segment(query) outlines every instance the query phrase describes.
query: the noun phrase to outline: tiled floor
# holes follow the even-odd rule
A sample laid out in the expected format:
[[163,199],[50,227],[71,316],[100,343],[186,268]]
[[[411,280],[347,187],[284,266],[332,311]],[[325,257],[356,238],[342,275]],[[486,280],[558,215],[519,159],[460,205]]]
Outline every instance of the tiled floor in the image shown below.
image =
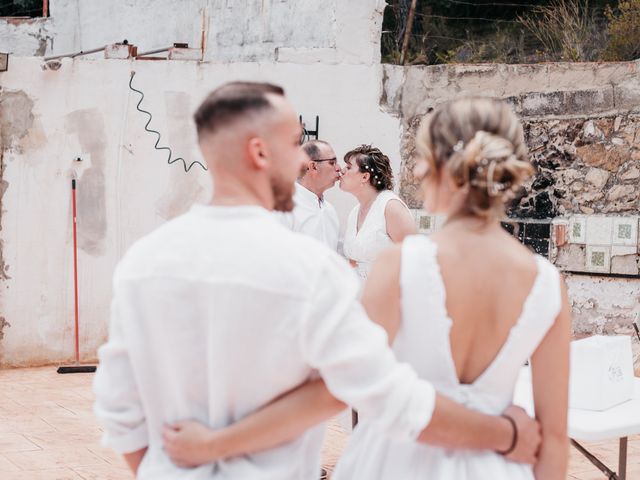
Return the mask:
[[[132,478],[121,458],[99,445],[100,430],[92,413],[91,374],[74,374],[58,375],[54,367],[7,370],[0,370],[0,480],[123,480]],[[347,435],[337,422],[332,422],[329,427],[323,451],[323,460],[330,472],[347,441]],[[569,479],[592,480],[604,480],[605,476],[575,451],[571,451]],[[629,439],[629,451],[628,480],[640,479],[640,435]],[[593,452],[611,466],[617,466],[617,441],[587,445]]]

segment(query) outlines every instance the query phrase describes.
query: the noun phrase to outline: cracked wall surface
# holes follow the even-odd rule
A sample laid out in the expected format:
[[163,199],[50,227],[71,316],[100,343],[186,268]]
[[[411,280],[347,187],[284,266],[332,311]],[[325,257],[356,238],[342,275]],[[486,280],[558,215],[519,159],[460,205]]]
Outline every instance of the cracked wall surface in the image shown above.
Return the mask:
[[[506,100],[522,118],[531,159],[538,172],[521,190],[508,212],[512,218],[533,222],[530,226],[546,226],[547,233],[545,252],[549,253],[549,223],[555,218],[593,215],[627,217],[637,223],[640,207],[640,61],[612,63],[553,63],[533,65],[498,65],[384,66],[381,105],[384,110],[398,116],[402,126],[401,148],[400,193],[410,206],[417,209],[421,207],[418,186],[412,174],[415,158],[415,133],[420,120],[429,110],[446,101],[463,96],[490,96]],[[640,282],[637,247],[623,247],[625,255],[614,254],[622,247],[607,246],[596,247],[611,253],[607,272],[626,274],[632,278],[568,274],[574,315],[574,332],[580,336],[592,333],[608,333],[633,334],[631,323],[635,311],[640,308]],[[584,271],[589,246],[569,244],[557,250],[551,249],[562,269]]]
[[126,40],[138,46],[140,52],[170,46],[176,42],[188,43],[192,48],[204,48],[204,60],[219,62],[267,62],[274,61],[290,63],[378,63],[380,58],[380,39],[384,0],[361,0],[354,2],[331,0],[320,2],[309,0],[292,2],[277,0],[251,0],[242,2],[226,0],[191,0],[180,2],[179,9],[173,0],[111,0],[107,2],[89,2],[81,0],[50,0],[50,17],[24,20],[0,19],[0,44],[9,46],[11,54],[24,56],[39,55],[57,55],[92,49]]
[[[212,192],[208,174],[196,166],[186,174],[179,163],[168,165],[166,151],[155,151],[156,136],[144,131],[148,117],[135,109],[140,96],[128,88],[131,70],[135,68],[134,86],[145,93],[142,107],[152,113],[151,127],[162,133],[160,145],[170,145],[174,154],[189,161],[201,160],[191,115],[208,92],[225,81],[241,79],[263,80],[281,84],[303,120],[311,123],[318,116],[321,137],[332,143],[338,155],[362,143],[377,143],[394,161],[394,168],[399,168],[398,119],[379,109],[381,66],[364,64],[340,65],[277,63],[226,63],[169,61],[139,62],[83,58],[62,60],[59,70],[43,70],[41,58],[12,58],[9,71],[0,74],[3,91],[0,105],[20,105],[21,116],[2,108],[0,119],[20,125],[10,134],[2,130],[10,146],[4,149],[4,179],[9,185],[2,199],[2,250],[10,278],[0,283],[0,314],[11,327],[5,326],[0,344],[0,367],[48,364],[72,360],[74,352],[74,317],[71,178],[77,179],[77,211],[80,358],[93,361],[98,347],[106,340],[113,268],[130,245],[137,239],[190,208],[194,202],[206,202]],[[344,219],[355,202],[351,196],[334,189],[326,194]]]

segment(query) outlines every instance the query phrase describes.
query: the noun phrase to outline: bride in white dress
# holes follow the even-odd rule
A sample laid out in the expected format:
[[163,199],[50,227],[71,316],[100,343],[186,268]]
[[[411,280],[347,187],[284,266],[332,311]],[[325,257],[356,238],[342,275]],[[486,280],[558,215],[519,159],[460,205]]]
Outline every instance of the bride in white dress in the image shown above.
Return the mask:
[[393,191],[393,176],[389,159],[377,148],[367,145],[362,145],[344,154],[345,165],[339,185],[342,190],[352,194],[357,198],[358,204],[351,210],[347,221],[344,240],[344,254],[350,261],[361,279],[365,280],[373,263],[381,251],[395,243],[399,243],[408,235],[416,233],[415,223],[409,210],[405,204]]
[[[361,418],[331,480],[532,480],[565,480],[568,460],[567,420],[570,330],[571,316],[566,290],[557,270],[547,260],[534,254],[503,230],[499,222],[512,192],[531,174],[521,123],[507,104],[492,99],[462,99],[440,106],[422,124],[415,139],[420,153],[414,174],[422,179],[425,210],[449,216],[444,226],[430,238],[414,235],[382,252],[368,276],[362,300],[369,317],[385,329],[398,359],[410,364],[422,378],[429,379],[440,393],[470,408],[486,414],[501,415],[511,405],[518,372],[527,358],[531,360],[535,412],[541,428],[542,441],[533,465],[512,462],[510,452],[518,443],[518,428],[514,426],[511,446],[502,452],[445,448],[394,438],[378,425],[375,418]],[[320,421],[338,412],[321,381],[309,382],[238,423],[261,421],[261,428],[246,428],[242,448],[266,448],[276,444],[277,432],[288,426],[291,434],[309,427],[310,420]],[[211,432],[203,425],[187,422],[164,445],[172,459],[188,466],[196,461],[195,450]],[[223,455],[215,445],[229,445],[223,431],[217,440],[207,446],[205,459],[214,460]],[[447,435],[430,440],[434,445],[455,444]],[[260,440],[250,447],[246,444],[261,433]]]
[[410,363],[420,376],[433,382],[439,392],[469,407],[487,413],[499,414],[511,403],[519,368],[531,357],[536,416],[542,425],[542,444],[535,467],[510,462],[498,453],[446,449],[393,439],[378,430],[375,419],[361,419],[332,479],[432,479],[553,480],[566,478],[568,451],[567,426],[568,355],[570,332],[570,313],[565,289],[557,270],[545,259],[531,252],[500,228],[505,203],[531,172],[521,125],[507,104],[489,99],[461,99],[437,109],[419,128],[416,141],[420,154],[415,173],[423,178],[424,204],[426,211],[447,214],[447,223],[433,237],[414,236],[382,254],[370,274],[362,301],[371,318],[386,328],[398,359]]

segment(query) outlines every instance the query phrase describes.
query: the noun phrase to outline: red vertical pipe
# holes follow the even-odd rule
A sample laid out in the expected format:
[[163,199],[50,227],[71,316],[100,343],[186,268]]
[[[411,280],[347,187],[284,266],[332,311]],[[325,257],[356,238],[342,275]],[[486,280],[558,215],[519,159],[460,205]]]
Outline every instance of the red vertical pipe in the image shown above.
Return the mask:
[[77,233],[76,194],[76,180],[72,178],[72,198],[73,220],[73,235],[74,281],[74,291],[75,313],[75,349],[76,363],[79,363],[79,342],[78,321],[79,317],[78,294],[78,283],[77,260]]

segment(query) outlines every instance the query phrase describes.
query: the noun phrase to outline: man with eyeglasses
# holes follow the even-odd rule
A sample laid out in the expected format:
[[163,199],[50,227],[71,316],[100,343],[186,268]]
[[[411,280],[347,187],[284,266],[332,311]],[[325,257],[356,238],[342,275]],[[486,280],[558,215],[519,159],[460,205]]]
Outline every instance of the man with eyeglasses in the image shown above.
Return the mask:
[[307,164],[296,184],[296,192],[294,196],[294,202],[295,206],[292,212],[282,215],[282,221],[290,229],[316,238],[334,250],[338,250],[339,222],[336,210],[329,202],[324,199],[324,193],[333,186],[340,176],[340,170],[334,150],[329,143],[321,140],[310,140],[303,145],[303,149],[309,157]]

